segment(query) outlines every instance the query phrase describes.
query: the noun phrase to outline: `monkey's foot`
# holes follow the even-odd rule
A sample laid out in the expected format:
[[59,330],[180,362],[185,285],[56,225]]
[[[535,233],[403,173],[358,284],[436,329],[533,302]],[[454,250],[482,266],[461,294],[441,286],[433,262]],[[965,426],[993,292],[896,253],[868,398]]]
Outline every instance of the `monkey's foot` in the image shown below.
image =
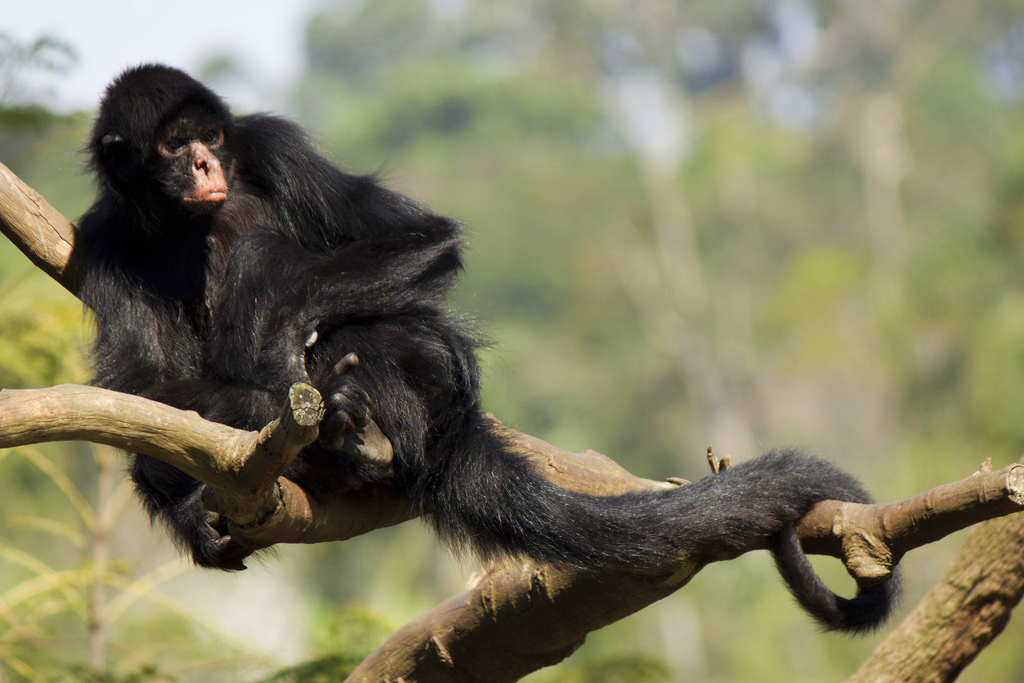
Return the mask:
[[358,358],[355,353],[350,353],[341,360],[317,387],[325,401],[325,416],[320,426],[319,443],[329,451],[342,453],[351,452],[353,447],[353,436],[361,432],[371,423],[370,408],[370,399],[353,371],[358,365]]

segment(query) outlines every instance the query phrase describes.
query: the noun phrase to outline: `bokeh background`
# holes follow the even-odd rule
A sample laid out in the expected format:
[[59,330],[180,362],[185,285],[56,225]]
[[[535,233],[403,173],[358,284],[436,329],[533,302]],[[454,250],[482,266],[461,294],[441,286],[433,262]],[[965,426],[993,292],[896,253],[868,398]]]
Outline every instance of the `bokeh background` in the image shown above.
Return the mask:
[[[569,450],[596,449],[645,477],[703,477],[707,445],[740,461],[776,445],[797,445],[827,456],[859,476],[880,499],[895,500],[971,473],[989,455],[1002,467],[1024,452],[1024,6],[1012,0],[883,0],[841,1],[413,0],[181,3],[159,9],[140,2],[2,2],[0,6],[0,159],[74,220],[93,196],[81,149],[102,87],[126,65],[159,60],[187,69],[227,96],[237,111],[276,110],[306,125],[331,159],[349,170],[379,173],[389,185],[467,223],[472,251],[455,303],[493,343],[484,353],[487,408],[505,422]],[[475,565],[450,559],[423,525],[415,522],[340,544],[285,548],[240,575],[191,570],[148,523],[122,481],[123,460],[113,453],[74,443],[0,452],[0,681],[335,681],[395,628],[460,589]],[[821,635],[788,599],[765,553],[709,567],[676,595],[596,634],[569,660],[528,680],[577,682],[842,680],[880,639]],[[90,322],[78,304],[5,242],[0,244],[0,387],[15,388],[85,381]],[[1024,624],[1018,616],[960,680],[1024,681]],[[959,542],[954,536],[905,558],[906,609],[915,603]],[[837,561],[815,562],[835,586],[852,587]]]

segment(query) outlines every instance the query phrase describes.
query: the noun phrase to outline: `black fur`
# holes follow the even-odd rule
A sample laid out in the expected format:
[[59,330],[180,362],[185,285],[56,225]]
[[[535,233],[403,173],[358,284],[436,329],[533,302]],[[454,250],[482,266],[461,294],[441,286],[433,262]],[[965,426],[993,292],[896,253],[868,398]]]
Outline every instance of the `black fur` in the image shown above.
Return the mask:
[[[321,157],[296,125],[269,115],[232,117],[218,96],[180,71],[152,65],[128,70],[108,88],[89,144],[100,196],[82,219],[76,245],[87,267],[81,297],[96,314],[95,384],[153,398],[238,428],[259,429],[274,418],[291,383],[311,380],[329,403],[320,439],[298,457],[288,475],[311,491],[332,491],[353,481],[384,480],[409,499],[454,549],[468,547],[484,556],[514,555],[596,569],[652,565],[685,551],[712,557],[768,540],[792,593],[827,628],[859,631],[881,623],[892,604],[894,581],[843,602],[822,585],[799,548],[792,525],[820,499],[869,500],[855,480],[826,462],[783,450],[671,491],[595,499],[551,485],[481,420],[474,339],[443,304],[461,269],[461,226],[381,186],[371,177],[346,174]],[[162,518],[199,565],[238,570],[251,550],[232,538],[219,520],[209,521],[200,501],[200,483],[156,460],[137,454],[131,473],[151,515]],[[180,201],[190,171],[154,152],[170,126],[199,133],[213,124],[224,131],[224,145],[216,151],[229,185],[228,199],[213,209],[195,210]],[[396,459],[387,472],[355,462],[334,448],[338,435],[372,418],[393,443]],[[333,372],[334,363],[350,352],[358,353],[360,364],[346,373]]]

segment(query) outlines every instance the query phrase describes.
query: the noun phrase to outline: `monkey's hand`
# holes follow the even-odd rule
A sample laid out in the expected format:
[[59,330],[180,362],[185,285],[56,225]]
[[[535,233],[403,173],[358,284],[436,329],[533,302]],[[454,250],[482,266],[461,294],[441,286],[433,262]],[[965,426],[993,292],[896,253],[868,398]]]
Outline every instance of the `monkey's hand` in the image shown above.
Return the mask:
[[194,561],[200,566],[224,570],[241,571],[247,568],[243,560],[254,552],[254,548],[240,541],[230,533],[230,521],[218,513],[205,511],[205,520],[201,520],[197,530],[200,537],[199,542],[192,546]]
[[349,452],[351,439],[345,437],[365,428],[371,421],[369,396],[361,387],[353,370],[359,363],[356,353],[349,353],[319,382],[317,388],[325,400],[325,416],[320,426],[319,442],[325,448],[333,452]]

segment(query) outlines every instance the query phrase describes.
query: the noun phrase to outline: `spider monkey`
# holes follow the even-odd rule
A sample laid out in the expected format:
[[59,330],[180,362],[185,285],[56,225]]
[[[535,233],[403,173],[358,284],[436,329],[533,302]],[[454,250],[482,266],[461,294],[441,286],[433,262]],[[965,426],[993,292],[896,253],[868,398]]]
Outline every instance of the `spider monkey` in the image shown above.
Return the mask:
[[[75,244],[86,270],[80,296],[96,316],[97,332],[93,353],[96,385],[154,399],[240,429],[259,429],[275,417],[291,383],[308,380],[324,395],[327,411],[318,440],[301,453],[286,475],[312,491],[333,491],[353,481],[382,481],[412,502],[452,548],[601,570],[652,565],[685,551],[713,555],[767,541],[790,591],[825,629],[855,631],[873,629],[886,618],[897,592],[895,579],[860,591],[851,601],[838,598],[820,582],[799,546],[793,526],[818,500],[870,501],[855,479],[827,462],[791,451],[778,451],[671,491],[597,497],[566,491],[548,482],[481,418],[477,341],[444,302],[462,267],[461,224],[383,187],[374,177],[343,172],[323,157],[296,124],[272,115],[233,116],[220,97],[181,70],[153,64],[126,69],[106,90],[87,147],[99,194],[80,222]],[[167,523],[172,535],[202,567],[239,570],[252,549],[228,533],[226,523],[202,508],[200,483],[161,461],[137,453],[130,473],[150,515]],[[373,420],[392,443],[395,457],[390,469],[361,464],[344,453],[343,436]],[[354,351],[359,364],[340,373],[335,366]]]

